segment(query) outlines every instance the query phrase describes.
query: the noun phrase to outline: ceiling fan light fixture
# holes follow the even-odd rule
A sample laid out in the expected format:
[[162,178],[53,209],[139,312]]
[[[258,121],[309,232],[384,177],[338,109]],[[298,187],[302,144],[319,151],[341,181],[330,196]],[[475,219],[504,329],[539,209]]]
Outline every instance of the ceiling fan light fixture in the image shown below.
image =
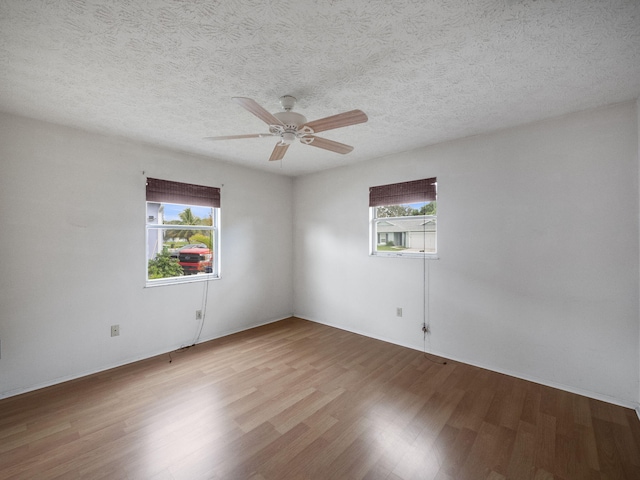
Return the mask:
[[288,145],[293,143],[296,138],[296,134],[293,132],[288,131],[283,133],[281,139],[283,144],[287,144]]

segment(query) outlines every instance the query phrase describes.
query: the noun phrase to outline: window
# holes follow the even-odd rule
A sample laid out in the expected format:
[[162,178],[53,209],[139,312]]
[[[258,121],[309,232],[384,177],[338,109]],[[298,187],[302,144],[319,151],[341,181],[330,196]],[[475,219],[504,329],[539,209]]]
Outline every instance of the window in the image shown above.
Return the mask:
[[425,179],[373,187],[370,188],[370,255],[386,256],[417,257],[434,256],[437,252],[436,232],[437,220],[436,208],[437,186],[437,178]]
[[148,178],[146,189],[146,234],[147,286],[211,279],[219,277],[219,229],[220,189],[216,188]]

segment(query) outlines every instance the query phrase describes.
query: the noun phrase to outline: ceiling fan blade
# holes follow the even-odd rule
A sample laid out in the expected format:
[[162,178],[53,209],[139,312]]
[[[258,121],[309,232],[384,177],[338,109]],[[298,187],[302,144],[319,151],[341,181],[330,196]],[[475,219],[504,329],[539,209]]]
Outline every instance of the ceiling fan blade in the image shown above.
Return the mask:
[[263,121],[269,125],[283,125],[282,122],[252,99],[243,97],[233,97],[232,99],[237,103]]
[[[308,135],[301,139],[302,143],[331,151],[342,154],[346,154],[352,151],[354,147],[334,141],[312,135]],[[306,140],[310,139],[311,141]]]
[[324,131],[356,124],[367,122],[368,118],[366,114],[359,109],[354,110],[327,117],[307,123],[305,126],[310,127],[314,133],[318,133]]
[[269,137],[274,136],[271,134],[246,134],[242,135],[238,135],[220,136],[208,137],[204,137],[204,139],[209,140],[222,140],[237,139],[254,138],[258,138]]
[[277,143],[269,159],[269,161],[272,161],[281,160],[284,156],[289,146],[289,144]]

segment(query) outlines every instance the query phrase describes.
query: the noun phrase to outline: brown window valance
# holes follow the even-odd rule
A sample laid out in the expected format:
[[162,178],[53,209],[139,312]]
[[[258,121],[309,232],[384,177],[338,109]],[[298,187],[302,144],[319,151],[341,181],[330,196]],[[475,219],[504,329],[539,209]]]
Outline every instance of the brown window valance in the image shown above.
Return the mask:
[[196,185],[151,178],[147,178],[146,193],[146,200],[154,202],[184,204],[220,208],[220,188]]
[[392,184],[370,187],[370,199],[369,206],[373,207],[387,205],[396,205],[419,202],[436,201],[436,186],[437,178],[431,178]]

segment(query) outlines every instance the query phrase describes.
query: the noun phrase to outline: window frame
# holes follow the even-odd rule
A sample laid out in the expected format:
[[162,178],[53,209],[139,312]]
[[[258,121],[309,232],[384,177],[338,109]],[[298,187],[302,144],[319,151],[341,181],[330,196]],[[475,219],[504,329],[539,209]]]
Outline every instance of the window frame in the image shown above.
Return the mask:
[[[418,203],[437,202],[437,177],[425,179],[378,186],[370,188],[369,215],[369,256],[376,257],[407,258],[415,258],[438,259],[437,209],[435,215],[418,215],[394,217],[377,217],[378,207]],[[395,252],[378,250],[378,239],[379,235],[378,226],[381,222],[386,221],[390,223],[394,221],[402,221],[408,219],[423,222],[424,241],[426,244],[426,222],[435,221],[434,242],[434,252],[425,251]],[[388,235],[390,232],[382,232]],[[387,201],[391,203],[381,203]]]
[[[145,287],[151,287],[207,281],[220,279],[220,259],[221,255],[220,232],[220,188],[210,187],[147,178],[147,192],[145,204],[145,264],[144,269]],[[211,225],[182,225],[181,229],[200,231],[211,231],[212,243],[212,273],[200,273],[196,275],[185,275],[155,279],[149,279],[149,258],[150,251],[149,244],[150,232],[160,230],[176,230],[176,224],[150,223],[148,215],[149,204],[172,205],[178,205],[188,208],[200,207],[211,208]]]

